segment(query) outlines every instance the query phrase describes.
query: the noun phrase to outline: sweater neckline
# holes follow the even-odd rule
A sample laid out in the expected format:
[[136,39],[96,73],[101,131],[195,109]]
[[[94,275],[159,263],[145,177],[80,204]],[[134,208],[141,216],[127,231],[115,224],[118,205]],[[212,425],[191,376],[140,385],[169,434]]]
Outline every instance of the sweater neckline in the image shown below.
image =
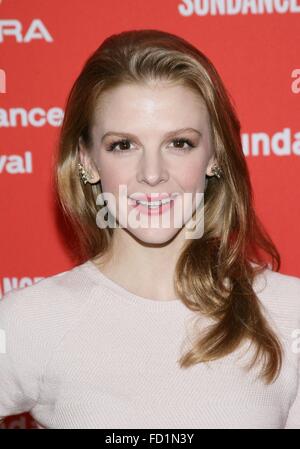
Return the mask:
[[82,264],[86,267],[87,271],[98,285],[101,284],[106,286],[124,300],[131,303],[143,308],[151,310],[183,310],[190,311],[181,300],[180,298],[175,298],[171,300],[162,300],[152,299],[144,297],[137,295],[123,287],[105,275],[95,264],[91,259]]

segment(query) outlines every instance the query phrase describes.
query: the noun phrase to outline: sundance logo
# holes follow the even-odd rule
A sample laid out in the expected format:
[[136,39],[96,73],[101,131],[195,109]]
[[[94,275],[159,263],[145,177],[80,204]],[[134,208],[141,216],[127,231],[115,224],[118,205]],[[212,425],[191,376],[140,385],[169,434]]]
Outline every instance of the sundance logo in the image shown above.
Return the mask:
[[250,14],[271,14],[276,13],[280,14],[291,13],[300,13],[300,4],[298,0],[182,0],[178,7],[179,13],[183,16],[191,16],[193,13],[199,16],[214,15],[234,15],[243,14],[241,15]]
[[0,174],[4,173],[13,174],[11,175],[18,174],[32,173],[32,154],[30,151],[26,151],[24,156],[14,154],[12,155],[0,155]]
[[0,93],[6,93],[6,74],[4,70],[2,69],[0,69]]
[[17,290],[31,286],[36,283],[45,278],[43,277],[35,277],[33,278],[29,277],[25,277],[19,278],[15,277],[9,278],[11,277],[3,277],[2,282],[2,288],[0,288],[0,299],[4,295],[14,290]]
[[15,19],[8,19],[4,20],[0,20],[0,43],[4,43],[4,40],[13,39],[18,43],[28,43],[34,40],[44,40],[48,42],[53,42],[53,39],[43,22],[39,19],[34,19],[29,26],[28,30],[24,30],[22,24],[19,20]]
[[11,108],[7,110],[0,108],[0,128],[15,127],[19,126],[24,127],[28,127],[29,125],[35,127],[41,127],[47,125],[47,124],[54,127],[59,127],[63,119],[64,113],[63,109],[57,107],[53,107],[47,110],[40,107],[36,107],[32,108],[28,111],[20,106],[15,108]]
[[242,134],[242,145],[245,156],[269,156],[272,154],[276,156],[288,156],[292,155],[300,156],[300,132],[296,132],[292,137],[291,128],[284,128],[283,131],[276,132],[271,136],[264,132],[261,132],[249,134]]

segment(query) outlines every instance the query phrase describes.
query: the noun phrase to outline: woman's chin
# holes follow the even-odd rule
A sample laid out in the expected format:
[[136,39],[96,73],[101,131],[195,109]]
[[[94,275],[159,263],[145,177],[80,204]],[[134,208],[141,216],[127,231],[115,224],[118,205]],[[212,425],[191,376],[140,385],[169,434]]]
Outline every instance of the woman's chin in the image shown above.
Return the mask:
[[155,244],[159,245],[169,243],[181,230],[177,228],[173,228],[165,229],[164,228],[134,229],[127,227],[127,230],[132,236],[140,241],[140,243]]

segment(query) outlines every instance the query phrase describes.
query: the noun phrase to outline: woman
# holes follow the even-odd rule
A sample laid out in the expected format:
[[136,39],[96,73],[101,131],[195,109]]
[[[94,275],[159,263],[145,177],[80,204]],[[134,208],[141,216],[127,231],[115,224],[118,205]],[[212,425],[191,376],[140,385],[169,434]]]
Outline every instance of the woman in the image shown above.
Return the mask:
[[[240,124],[225,88],[215,68],[204,54],[179,36],[156,30],[133,30],[114,35],[105,40],[85,64],[69,95],[61,132],[55,179],[59,201],[70,225],[74,254],[80,256],[80,263],[70,270],[49,277],[25,289],[8,293],[0,303],[0,327],[5,330],[7,349],[0,359],[0,416],[29,411],[42,428],[300,428],[299,355],[297,349],[297,331],[300,327],[300,279],[279,273],[280,255],[254,212],[250,180],[240,138]],[[160,221],[168,215],[167,227]]]

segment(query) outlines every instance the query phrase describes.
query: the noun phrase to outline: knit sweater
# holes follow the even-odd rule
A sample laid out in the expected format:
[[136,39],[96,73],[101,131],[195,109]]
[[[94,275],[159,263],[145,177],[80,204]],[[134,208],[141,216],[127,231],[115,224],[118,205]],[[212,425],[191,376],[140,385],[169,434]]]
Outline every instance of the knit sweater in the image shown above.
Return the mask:
[[[129,428],[153,429],[216,428],[300,428],[299,352],[300,320],[300,278],[268,270],[255,278],[254,287],[265,315],[283,343],[285,353],[279,377],[271,384],[265,384],[258,376],[263,366],[259,364],[247,371],[245,366],[253,353],[247,341],[232,353],[220,359],[194,365],[188,368],[180,368],[178,360],[186,351],[194,336],[210,325],[210,320],[187,308],[178,298],[168,301],[150,299],[135,295],[105,275],[90,260],[71,269],[45,278],[30,286],[8,292],[0,299],[0,327],[2,338],[0,361],[0,418],[29,411],[40,428],[98,428],[102,429]],[[3,338],[5,332],[5,349]]]

